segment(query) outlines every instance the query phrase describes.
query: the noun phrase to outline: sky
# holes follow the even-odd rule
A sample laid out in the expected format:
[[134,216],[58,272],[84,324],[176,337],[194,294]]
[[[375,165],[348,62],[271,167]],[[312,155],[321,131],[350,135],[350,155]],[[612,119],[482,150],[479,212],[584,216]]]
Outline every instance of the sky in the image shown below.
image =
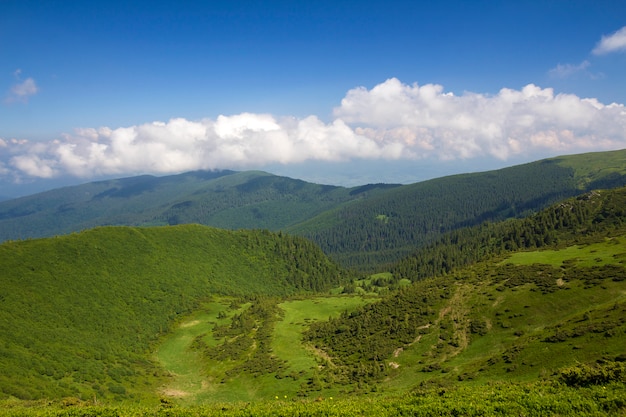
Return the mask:
[[165,175],[200,169],[256,169],[325,184],[410,183],[456,173],[482,171],[565,154],[626,149],[626,4],[623,0],[433,1],[308,1],[58,1],[0,0],[0,195],[13,197],[64,185],[144,174]]

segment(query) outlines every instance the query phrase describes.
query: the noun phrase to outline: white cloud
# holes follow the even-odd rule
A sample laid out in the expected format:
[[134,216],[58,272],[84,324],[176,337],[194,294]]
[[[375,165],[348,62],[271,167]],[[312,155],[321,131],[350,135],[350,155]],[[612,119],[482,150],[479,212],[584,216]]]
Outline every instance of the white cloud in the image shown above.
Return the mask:
[[502,89],[495,96],[468,92],[458,95],[447,92],[439,84],[408,85],[392,78],[370,89],[359,87],[349,91],[334,112],[335,119],[327,123],[314,116],[299,118],[247,113],[193,121],[180,118],[120,128],[83,128],[50,142],[5,140],[0,148],[8,167],[23,175],[45,178],[65,174],[83,177],[145,173],[170,173],[198,169],[238,169],[257,168],[272,164],[292,164],[310,161],[387,160],[454,160],[489,157],[501,160],[540,153],[554,154],[626,148],[626,110],[622,104],[605,105],[597,100],[566,94],[554,94],[553,90],[529,84],[520,90]]
[[581,73],[587,73],[587,68],[591,65],[589,61],[585,60],[579,64],[559,64],[554,68],[549,71],[549,75],[556,78],[568,78],[577,74]]
[[398,79],[390,79],[370,90],[357,88],[350,91],[335,110],[335,116],[355,126],[357,130],[366,136],[377,140],[404,144],[414,157],[449,159],[469,158],[487,155],[501,159],[506,159],[514,155],[542,148],[562,152],[591,149],[593,145],[608,148],[626,147],[626,112],[623,105],[604,105],[593,99],[582,99],[574,95],[561,94],[555,95],[552,89],[543,89],[531,84],[521,90],[503,89],[495,96],[467,93],[460,96],[444,92],[442,86],[428,84],[423,86],[402,84]]
[[13,166],[25,174],[29,176],[43,178],[53,178],[58,172],[52,167],[56,163],[51,160],[46,160],[35,154],[27,154],[25,155],[19,155],[10,160]]
[[10,103],[15,102],[22,102],[26,103],[30,97],[36,94],[39,90],[34,79],[30,77],[22,81],[20,77],[22,71],[18,68],[14,73],[17,83],[12,86],[4,102]]
[[612,34],[607,36],[603,36],[592,52],[597,55],[601,55],[610,53],[615,52],[626,51],[626,25]]

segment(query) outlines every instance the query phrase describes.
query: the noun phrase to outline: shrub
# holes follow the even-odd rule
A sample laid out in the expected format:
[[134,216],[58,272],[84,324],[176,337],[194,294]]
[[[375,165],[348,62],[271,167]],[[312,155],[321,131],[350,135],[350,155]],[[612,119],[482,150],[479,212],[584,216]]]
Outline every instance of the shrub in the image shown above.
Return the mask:
[[584,387],[594,385],[600,385],[612,382],[626,382],[626,363],[620,362],[610,361],[594,365],[582,364],[566,368],[560,371],[559,379],[569,386]]

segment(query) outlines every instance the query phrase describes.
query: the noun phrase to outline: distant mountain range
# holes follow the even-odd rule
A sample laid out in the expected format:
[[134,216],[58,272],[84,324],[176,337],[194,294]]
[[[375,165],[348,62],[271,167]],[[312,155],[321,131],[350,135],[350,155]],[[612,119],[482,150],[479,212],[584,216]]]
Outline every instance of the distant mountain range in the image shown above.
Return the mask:
[[610,188],[626,184],[626,150],[565,156],[488,172],[449,176],[408,185],[388,184],[371,184],[350,188],[315,184],[258,171],[197,171],[164,177],[142,176],[95,182],[57,189],[21,198],[0,202],[0,240],[15,240],[66,234],[103,225],[155,226],[195,223],[228,229],[260,229],[279,230],[311,238],[331,257],[345,266],[372,271],[401,258],[417,248],[433,241],[443,233],[463,227],[527,215],[559,200],[596,188]]

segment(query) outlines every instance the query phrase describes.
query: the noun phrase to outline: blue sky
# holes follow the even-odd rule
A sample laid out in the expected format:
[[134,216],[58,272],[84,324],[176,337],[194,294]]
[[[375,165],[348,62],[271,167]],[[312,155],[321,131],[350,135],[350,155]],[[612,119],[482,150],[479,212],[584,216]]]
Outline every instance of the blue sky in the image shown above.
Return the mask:
[[15,194],[94,179],[150,173],[161,175],[195,169],[259,169],[320,182],[351,185],[369,182],[413,182],[446,174],[495,168],[555,155],[626,148],[626,3],[622,1],[322,1],[308,2],[282,1],[175,2],[171,1],[105,2],[0,0],[0,194]]

